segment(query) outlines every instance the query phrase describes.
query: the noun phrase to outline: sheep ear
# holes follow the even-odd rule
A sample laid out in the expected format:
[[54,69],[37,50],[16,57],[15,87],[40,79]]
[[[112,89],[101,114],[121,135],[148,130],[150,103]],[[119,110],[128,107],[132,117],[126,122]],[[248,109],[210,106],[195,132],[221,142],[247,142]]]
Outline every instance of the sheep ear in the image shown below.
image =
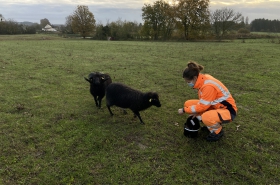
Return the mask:
[[152,102],[152,98],[148,100],[150,101],[148,102]]

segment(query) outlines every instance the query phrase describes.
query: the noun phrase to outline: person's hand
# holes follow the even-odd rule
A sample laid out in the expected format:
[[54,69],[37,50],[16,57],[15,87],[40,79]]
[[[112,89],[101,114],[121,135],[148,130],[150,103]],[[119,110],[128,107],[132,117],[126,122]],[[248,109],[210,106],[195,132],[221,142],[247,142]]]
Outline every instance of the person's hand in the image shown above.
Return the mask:
[[183,108],[179,108],[181,109],[178,109],[178,113],[181,114],[185,113],[184,112]]

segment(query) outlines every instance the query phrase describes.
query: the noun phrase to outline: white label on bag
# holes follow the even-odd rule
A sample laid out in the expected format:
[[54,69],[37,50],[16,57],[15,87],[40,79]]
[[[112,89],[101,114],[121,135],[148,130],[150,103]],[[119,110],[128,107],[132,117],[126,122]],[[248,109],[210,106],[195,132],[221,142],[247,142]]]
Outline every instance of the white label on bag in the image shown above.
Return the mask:
[[195,125],[194,121],[192,120],[190,120],[193,126]]

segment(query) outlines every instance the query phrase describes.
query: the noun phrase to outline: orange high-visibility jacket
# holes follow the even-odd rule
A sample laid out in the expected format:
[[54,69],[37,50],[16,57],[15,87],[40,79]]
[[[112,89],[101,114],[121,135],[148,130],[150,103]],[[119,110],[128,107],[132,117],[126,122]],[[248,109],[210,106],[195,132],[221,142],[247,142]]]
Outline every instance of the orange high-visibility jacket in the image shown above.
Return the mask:
[[200,73],[196,82],[193,88],[198,90],[199,101],[197,105],[187,106],[189,107],[184,107],[184,111],[189,114],[199,114],[204,112],[208,110],[209,109],[228,109],[232,115],[236,115],[237,111],[237,107],[235,101],[228,90],[224,85],[224,84],[210,75],[206,74],[202,74]]

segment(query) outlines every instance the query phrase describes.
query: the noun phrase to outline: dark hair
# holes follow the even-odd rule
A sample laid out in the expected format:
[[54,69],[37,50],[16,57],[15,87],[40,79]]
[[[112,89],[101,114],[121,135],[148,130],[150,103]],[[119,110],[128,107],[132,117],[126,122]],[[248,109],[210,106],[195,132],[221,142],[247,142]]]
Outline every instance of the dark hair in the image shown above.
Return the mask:
[[191,61],[189,62],[188,63],[188,64],[183,73],[183,78],[185,78],[189,80],[192,80],[196,75],[198,78],[199,73],[205,68],[201,65],[196,63],[197,62]]

